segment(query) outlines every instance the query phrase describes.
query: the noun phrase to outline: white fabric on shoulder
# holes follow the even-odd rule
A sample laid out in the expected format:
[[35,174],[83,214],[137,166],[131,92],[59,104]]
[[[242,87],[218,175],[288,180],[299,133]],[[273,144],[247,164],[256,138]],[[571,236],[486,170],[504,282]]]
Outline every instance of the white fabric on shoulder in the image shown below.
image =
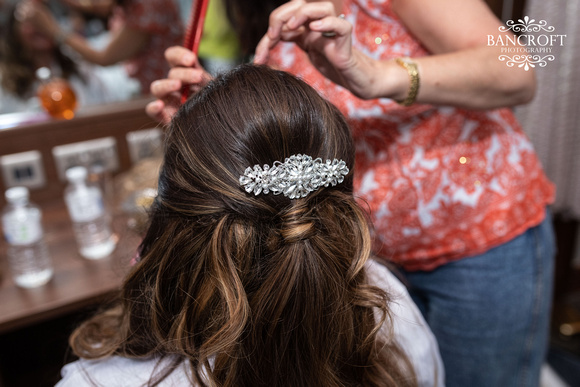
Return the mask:
[[[393,300],[389,305],[393,320],[393,328],[394,338],[408,356],[414,368],[417,378],[419,387],[445,387],[444,369],[436,338],[428,326],[421,313],[409,294],[406,288],[385,266],[374,260],[369,260],[366,266],[366,270],[369,283],[385,290]],[[382,331],[387,335],[389,327],[385,326]]]
[[[395,339],[408,356],[414,368],[417,378],[419,387],[444,387],[444,370],[437,343],[435,338],[404,286],[386,267],[370,259],[366,266],[367,275],[369,283],[386,291],[393,299],[389,306],[393,319]],[[161,369],[171,361],[167,359],[158,365],[158,358],[145,360],[131,359],[115,356],[100,360],[78,360],[67,365],[61,371],[62,379],[55,387],[83,387],[88,386],[127,387],[146,385],[156,369]],[[187,362],[183,362],[177,369],[158,385],[163,387],[176,386],[192,386],[188,376],[190,372]],[[387,332],[390,327],[385,326],[382,332]]]
[[[87,387],[91,386],[116,387],[133,387],[146,385],[150,378],[154,375],[154,371],[165,365],[169,365],[170,359],[165,360],[156,368],[158,362],[157,358],[144,360],[124,358],[117,356],[114,356],[99,360],[89,360],[81,359],[66,365],[61,371],[62,378],[56,385],[56,387]],[[186,362],[182,362],[179,367],[160,383],[159,386],[167,387],[174,386],[192,386],[191,382],[188,378],[189,369]]]

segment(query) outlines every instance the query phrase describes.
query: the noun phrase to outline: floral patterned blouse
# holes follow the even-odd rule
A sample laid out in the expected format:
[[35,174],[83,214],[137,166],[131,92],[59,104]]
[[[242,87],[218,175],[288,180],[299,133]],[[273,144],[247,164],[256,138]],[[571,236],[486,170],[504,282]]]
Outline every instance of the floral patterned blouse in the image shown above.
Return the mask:
[[[416,105],[404,107],[389,99],[361,100],[325,78],[311,65],[305,53],[292,43],[282,43],[271,54],[270,61],[272,65],[298,75],[336,105],[346,116],[351,126],[356,145],[355,191],[363,207],[369,209],[374,228],[376,253],[383,258],[396,262],[409,270],[430,270],[451,261],[482,253],[517,236],[530,227],[538,224],[545,218],[545,206],[553,201],[555,189],[544,173],[532,146],[509,108],[485,111],[467,110],[449,106]],[[372,58],[420,57],[430,54],[406,29],[391,9],[390,0],[345,0],[343,12],[353,27],[353,45]]]
[[151,82],[158,79],[166,78],[170,67],[164,57],[164,51],[169,47],[183,44],[184,29],[175,0],[126,0],[121,7],[117,8],[110,24],[117,25],[124,23],[132,29],[148,32],[151,36],[149,42],[135,57],[125,61],[124,64],[130,77],[135,78],[140,82],[142,94],[148,94]]

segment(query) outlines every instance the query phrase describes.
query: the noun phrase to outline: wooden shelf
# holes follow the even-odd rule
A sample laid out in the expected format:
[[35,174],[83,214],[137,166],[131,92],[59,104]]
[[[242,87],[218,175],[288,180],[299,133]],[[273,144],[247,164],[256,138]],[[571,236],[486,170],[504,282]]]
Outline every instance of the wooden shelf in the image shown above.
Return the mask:
[[129,269],[129,263],[140,241],[139,237],[127,227],[127,217],[122,215],[115,216],[113,226],[119,241],[116,249],[112,255],[100,260],[88,260],[79,255],[71,224],[63,200],[58,200],[43,206],[45,236],[55,269],[54,277],[47,285],[33,289],[23,289],[16,286],[11,277],[5,257],[6,253],[6,242],[0,242],[0,269],[2,273],[0,280],[0,333],[24,327],[66,314],[103,301],[118,289],[125,274]]

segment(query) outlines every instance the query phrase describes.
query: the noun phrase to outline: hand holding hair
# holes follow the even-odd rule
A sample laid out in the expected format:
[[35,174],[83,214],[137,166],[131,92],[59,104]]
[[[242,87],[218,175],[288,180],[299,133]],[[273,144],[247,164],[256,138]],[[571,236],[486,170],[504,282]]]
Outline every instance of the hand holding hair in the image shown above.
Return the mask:
[[273,11],[270,17],[270,25],[267,32],[257,46],[254,63],[263,64],[268,61],[269,51],[282,41],[293,42],[299,45],[309,56],[312,63],[321,73],[334,82],[348,89],[355,95],[363,99],[369,99],[381,96],[387,96],[404,99],[406,90],[406,74],[399,72],[399,78],[389,76],[390,72],[385,72],[381,62],[368,57],[352,46],[351,32],[353,27],[343,15],[337,15],[335,8],[331,2],[306,2],[302,0],[288,2]]
[[169,47],[165,52],[165,57],[171,68],[167,78],[153,81],[150,88],[151,94],[158,99],[149,103],[146,107],[146,112],[149,116],[162,123],[167,124],[175,114],[181,104],[181,97],[180,92],[183,85],[190,85],[192,94],[196,92],[210,81],[212,77],[201,66],[197,57],[192,51],[180,46]]
[[[270,27],[256,48],[255,63],[262,64],[268,61],[269,51],[282,41],[295,43],[307,53],[312,64],[327,78],[346,88],[356,96],[363,99],[388,98],[408,104],[415,101],[437,105],[449,105],[469,108],[486,109],[516,105],[530,101],[535,88],[533,71],[510,68],[497,59],[499,52],[497,47],[488,47],[485,41],[487,34],[495,32],[501,23],[481,1],[440,0],[426,3],[420,0],[393,1],[393,10],[402,22],[433,55],[404,59],[413,65],[421,80],[419,89],[414,90],[419,83],[408,69],[398,64],[395,59],[381,60],[372,58],[352,46],[352,27],[348,20],[340,20],[332,2],[295,0],[287,2],[272,12],[269,21]],[[460,7],[463,16],[458,20],[446,10]]]

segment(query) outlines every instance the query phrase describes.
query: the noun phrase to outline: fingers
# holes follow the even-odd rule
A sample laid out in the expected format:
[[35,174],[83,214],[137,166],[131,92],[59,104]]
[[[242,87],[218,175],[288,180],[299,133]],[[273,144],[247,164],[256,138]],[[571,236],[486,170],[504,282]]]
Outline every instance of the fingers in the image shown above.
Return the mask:
[[146,114],[152,118],[159,122],[163,122],[163,110],[165,106],[162,100],[156,100],[147,104],[145,108]]
[[257,64],[266,64],[268,58],[270,47],[271,40],[267,33],[262,38],[256,47],[253,63]]
[[164,54],[167,61],[171,67],[179,67],[177,66],[186,67],[190,67],[199,66],[199,63],[195,54],[190,50],[180,46],[174,46],[167,49]]
[[181,89],[182,83],[179,79],[160,79],[162,80],[157,80],[151,83],[150,88],[151,94],[157,98],[161,99],[166,97],[170,94],[178,91]]
[[288,2],[274,10],[270,15],[269,20],[269,26],[267,34],[273,42],[275,40],[279,37],[283,27],[292,17],[297,10],[301,7],[305,5],[305,2],[300,0]]
[[255,63],[262,64],[267,61],[269,51],[280,41],[296,41],[310,32],[316,32],[322,35],[308,36],[308,39],[320,39],[321,36],[327,38],[339,36],[346,36],[351,34],[352,28],[351,24],[342,17],[337,17],[334,5],[330,2],[317,2],[307,3],[302,0],[295,0],[287,3],[278,8],[271,13],[269,22],[270,24],[268,31],[260,41],[256,49],[254,60]]
[[290,29],[294,29],[306,23],[310,20],[317,20],[331,16],[336,16],[336,13],[333,4],[329,2],[316,2],[312,3],[308,3],[303,6],[298,8],[287,23],[286,27]]
[[14,16],[17,21],[22,22],[31,17],[34,11],[34,6],[30,3],[31,2],[26,0],[21,2],[16,6]]
[[174,80],[179,80],[183,84],[199,84],[203,85],[207,82],[210,77],[204,70],[196,68],[184,67],[174,67],[170,69],[168,74],[168,78]]
[[[165,57],[171,68],[168,75],[168,79],[178,80],[183,84],[187,84],[203,86],[211,79],[211,75],[204,70],[201,66],[196,55],[191,50],[178,46],[168,48],[165,52]],[[162,94],[164,91],[163,87],[174,87],[171,85],[165,84],[155,86],[162,88],[158,89]],[[152,86],[152,93],[153,91],[153,84]]]
[[145,110],[147,115],[158,122],[165,124],[168,124],[173,116],[177,112],[177,108],[165,105],[163,101],[159,100],[151,102],[147,104]]
[[308,27],[313,31],[321,32],[323,36],[329,38],[337,36],[346,36],[352,34],[352,25],[342,17],[324,17],[324,18],[310,22]]
[[165,57],[171,67],[167,78],[154,81],[150,86],[150,93],[158,99],[152,102],[147,105],[145,111],[152,118],[163,123],[168,123],[177,111],[180,104],[180,99],[181,91],[183,86],[189,87],[192,92],[196,92],[203,86],[208,83],[211,77],[200,65],[196,55],[191,51],[183,47],[176,46],[168,48],[165,52]]

